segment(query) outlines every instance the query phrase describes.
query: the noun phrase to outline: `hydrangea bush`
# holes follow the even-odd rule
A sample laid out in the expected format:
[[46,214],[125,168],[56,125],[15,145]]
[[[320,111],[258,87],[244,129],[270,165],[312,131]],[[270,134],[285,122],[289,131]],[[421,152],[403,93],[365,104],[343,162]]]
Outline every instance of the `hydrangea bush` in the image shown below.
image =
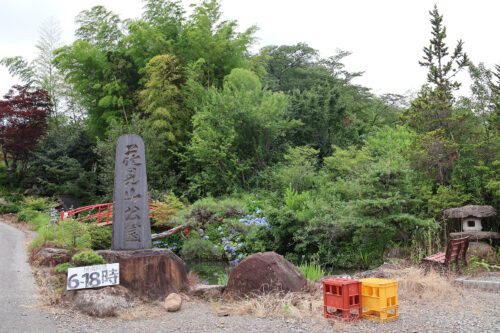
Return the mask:
[[153,241],[153,248],[166,248],[180,255],[185,259],[226,260],[230,266],[226,268],[226,272],[216,272],[214,276],[222,277],[231,268],[237,265],[248,255],[261,250],[260,246],[255,246],[255,235],[269,232],[270,226],[261,209],[254,204],[239,208],[224,209],[219,212],[200,205],[195,204],[198,214],[193,218],[194,207],[186,217],[191,218],[190,231],[176,234],[164,239]]

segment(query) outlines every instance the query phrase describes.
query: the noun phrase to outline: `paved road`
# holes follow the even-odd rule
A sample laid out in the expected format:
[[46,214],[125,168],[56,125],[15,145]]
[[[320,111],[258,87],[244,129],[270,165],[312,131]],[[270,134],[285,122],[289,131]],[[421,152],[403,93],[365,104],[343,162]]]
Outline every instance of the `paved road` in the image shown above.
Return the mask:
[[23,232],[6,224],[0,222],[0,332],[56,332],[57,328],[50,314],[43,310],[35,308],[37,292],[33,276],[30,271],[30,267],[26,261],[27,257],[24,245],[25,243],[25,237]]

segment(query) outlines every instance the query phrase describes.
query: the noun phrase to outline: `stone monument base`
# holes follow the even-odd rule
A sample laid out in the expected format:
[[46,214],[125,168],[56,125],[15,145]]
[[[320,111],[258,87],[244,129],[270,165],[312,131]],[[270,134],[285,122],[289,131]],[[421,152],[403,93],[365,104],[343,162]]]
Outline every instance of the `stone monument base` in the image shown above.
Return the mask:
[[170,293],[182,290],[188,288],[187,274],[185,264],[182,259],[167,249],[144,249],[140,250],[121,251],[113,250],[106,250],[96,251],[109,263],[120,263],[120,284],[128,289],[135,295],[139,297],[146,297],[154,299],[164,298]]

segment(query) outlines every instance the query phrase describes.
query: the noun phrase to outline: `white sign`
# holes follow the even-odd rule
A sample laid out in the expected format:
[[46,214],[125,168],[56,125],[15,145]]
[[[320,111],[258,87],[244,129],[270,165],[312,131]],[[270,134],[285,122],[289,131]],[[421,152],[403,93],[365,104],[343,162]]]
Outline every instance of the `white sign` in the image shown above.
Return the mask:
[[119,285],[119,263],[112,263],[114,264],[109,264],[90,266],[71,268],[68,269],[67,284],[67,290],[73,290],[78,289],[91,288],[114,285]]

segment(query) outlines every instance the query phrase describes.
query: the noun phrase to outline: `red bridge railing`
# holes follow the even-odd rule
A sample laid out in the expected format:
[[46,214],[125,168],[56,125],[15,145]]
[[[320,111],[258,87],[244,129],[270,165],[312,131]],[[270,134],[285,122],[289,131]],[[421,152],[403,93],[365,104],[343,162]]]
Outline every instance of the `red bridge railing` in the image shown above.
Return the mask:
[[[103,204],[99,204],[82,207],[77,208],[66,212],[61,211],[61,215],[60,220],[62,221],[66,218],[75,218],[76,221],[81,222],[96,220],[98,226],[108,225],[112,224],[113,207],[113,203],[105,203]],[[159,207],[159,205],[149,204],[149,208],[150,216],[154,217],[155,213]]]

